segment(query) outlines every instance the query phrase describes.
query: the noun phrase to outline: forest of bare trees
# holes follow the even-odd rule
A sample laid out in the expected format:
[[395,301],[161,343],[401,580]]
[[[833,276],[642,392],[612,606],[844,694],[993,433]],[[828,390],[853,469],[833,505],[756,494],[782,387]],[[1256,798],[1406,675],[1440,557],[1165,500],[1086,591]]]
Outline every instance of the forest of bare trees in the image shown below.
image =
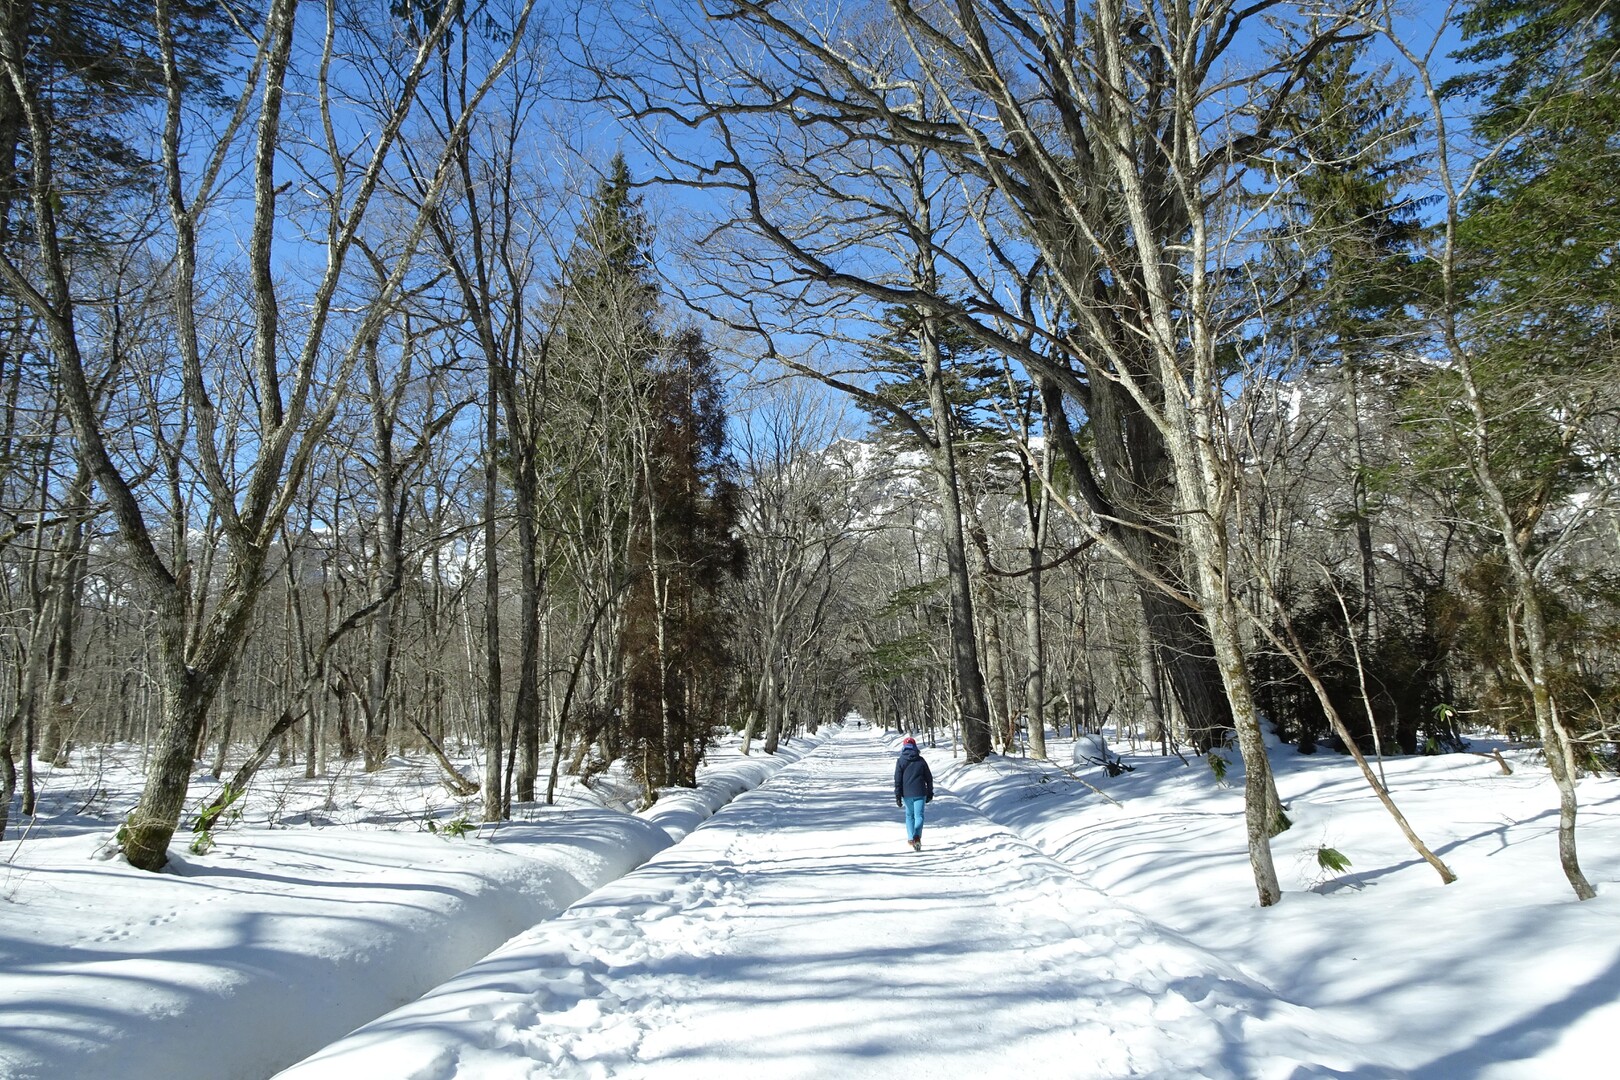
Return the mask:
[[34,812],[34,766],[118,744],[142,755],[147,785],[119,836],[131,864],[161,868],[176,830],[212,827],[269,761],[382,769],[395,753],[425,754],[494,821],[622,760],[645,790],[690,783],[712,738],[729,730],[758,750],[850,711],[957,746],[971,763],[994,753],[1044,754],[1049,731],[1104,731],[1144,752],[1241,757],[1249,850],[1261,905],[1279,896],[1268,841],[1289,822],[1268,771],[1268,744],[1351,754],[1415,849],[1447,881],[1452,873],[1407,825],[1378,765],[1384,755],[1463,751],[1477,729],[1540,745],[1557,789],[1562,867],[1578,897],[1591,895],[1576,854],[1579,776],[1616,767],[1620,698],[1620,384],[1615,335],[1620,4],[1473,0],[1412,20],[1383,0],[1331,5],[1133,0],[831,4],[746,0],[570,6],[524,1],[33,3],[0,8],[0,587],[5,593],[1,829]]

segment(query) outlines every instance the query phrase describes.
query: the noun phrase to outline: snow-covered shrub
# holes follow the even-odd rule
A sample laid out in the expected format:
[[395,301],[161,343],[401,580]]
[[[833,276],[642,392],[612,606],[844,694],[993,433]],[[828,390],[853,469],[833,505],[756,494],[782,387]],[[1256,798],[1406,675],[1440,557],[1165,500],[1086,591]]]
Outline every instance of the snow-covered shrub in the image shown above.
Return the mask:
[[1133,771],[1133,767],[1124,763],[1120,757],[1109,749],[1103,735],[1099,733],[1083,734],[1077,737],[1072,750],[1072,759],[1077,766],[1095,766],[1103,768],[1109,777],[1118,776],[1125,772]]
[[1094,734],[1083,734],[1077,737],[1073,745],[1072,760],[1076,765],[1100,765],[1109,760],[1110,756],[1104,736],[1099,733]]

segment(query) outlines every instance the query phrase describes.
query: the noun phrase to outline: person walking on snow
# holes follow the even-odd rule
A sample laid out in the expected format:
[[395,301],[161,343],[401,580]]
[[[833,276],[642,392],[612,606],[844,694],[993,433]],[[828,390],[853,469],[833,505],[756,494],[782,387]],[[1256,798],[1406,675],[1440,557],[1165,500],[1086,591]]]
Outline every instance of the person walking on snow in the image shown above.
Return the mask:
[[896,806],[904,806],[908,841],[913,850],[920,850],[920,841],[924,818],[924,805],[933,799],[933,780],[929,766],[921,756],[914,738],[907,736],[904,740],[895,766],[894,789]]

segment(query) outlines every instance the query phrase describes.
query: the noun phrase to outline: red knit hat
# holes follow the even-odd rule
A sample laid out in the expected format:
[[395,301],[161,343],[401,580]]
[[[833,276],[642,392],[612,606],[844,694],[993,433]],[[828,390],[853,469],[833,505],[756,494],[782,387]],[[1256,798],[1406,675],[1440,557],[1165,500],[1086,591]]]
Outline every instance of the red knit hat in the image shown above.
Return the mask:
[[917,741],[912,737],[908,736],[903,739],[902,745],[910,745],[915,746]]

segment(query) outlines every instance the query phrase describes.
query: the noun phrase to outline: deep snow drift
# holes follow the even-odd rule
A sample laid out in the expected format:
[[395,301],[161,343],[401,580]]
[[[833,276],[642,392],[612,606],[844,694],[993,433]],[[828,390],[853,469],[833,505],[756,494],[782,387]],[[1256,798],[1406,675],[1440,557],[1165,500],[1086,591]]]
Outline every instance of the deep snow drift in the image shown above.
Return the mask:
[[[1392,790],[1420,833],[1461,877],[1447,887],[1412,853],[1346,759],[1273,748],[1280,788],[1297,824],[1274,845],[1287,894],[1276,908],[1258,910],[1244,856],[1238,769],[1223,788],[1203,763],[1126,754],[1136,771],[1119,777],[1011,757],[954,766],[948,748],[924,748],[940,783],[920,855],[907,850],[888,786],[896,738],[864,729],[791,744],[774,760],[716,751],[701,792],[662,798],[648,820],[583,803],[602,794],[570,791],[571,808],[500,828],[493,842],[331,824],[284,792],[274,829],[242,827],[160,876],[91,857],[108,819],[44,819],[0,869],[0,1077],[263,1077],[314,1051],[288,1078],[583,1076],[893,1076],[1532,1077],[1587,1074],[1607,1056],[1620,1010],[1620,780],[1583,780],[1582,859],[1599,899],[1575,903],[1556,866],[1554,791],[1530,753],[1511,754],[1512,777],[1478,755],[1388,761]],[[432,783],[378,785],[370,815],[414,830],[428,817]],[[1318,846],[1341,850],[1353,865],[1337,875],[1317,866]],[[714,806],[764,780],[701,825]]]

